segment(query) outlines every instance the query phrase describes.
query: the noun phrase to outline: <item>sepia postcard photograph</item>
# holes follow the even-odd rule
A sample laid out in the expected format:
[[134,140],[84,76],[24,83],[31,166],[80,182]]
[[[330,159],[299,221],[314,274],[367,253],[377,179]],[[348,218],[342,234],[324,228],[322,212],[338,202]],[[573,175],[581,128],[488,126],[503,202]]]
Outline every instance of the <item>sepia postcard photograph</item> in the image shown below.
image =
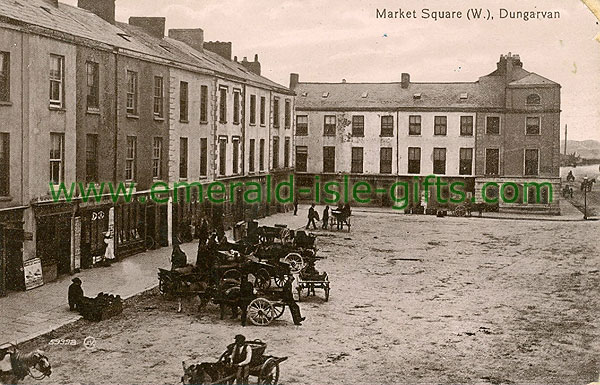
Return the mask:
[[221,384],[354,385],[435,384],[541,384],[600,385],[600,0],[0,0],[0,384],[105,385]]

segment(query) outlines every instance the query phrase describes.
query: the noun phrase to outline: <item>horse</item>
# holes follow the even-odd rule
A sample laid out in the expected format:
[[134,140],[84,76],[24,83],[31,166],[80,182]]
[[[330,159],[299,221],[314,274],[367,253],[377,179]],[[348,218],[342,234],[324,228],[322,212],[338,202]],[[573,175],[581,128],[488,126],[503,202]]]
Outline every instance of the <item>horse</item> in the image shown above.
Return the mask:
[[13,346],[10,348],[4,349],[0,349],[0,384],[16,384],[28,376],[37,381],[50,376],[52,371],[51,366],[48,359],[40,349],[29,353],[24,353],[19,351]]
[[233,383],[234,377],[230,366],[226,362],[207,363],[193,364],[186,367],[185,361],[182,362],[184,373],[181,380],[184,385],[190,385],[192,384],[197,385],[220,384],[224,385]]

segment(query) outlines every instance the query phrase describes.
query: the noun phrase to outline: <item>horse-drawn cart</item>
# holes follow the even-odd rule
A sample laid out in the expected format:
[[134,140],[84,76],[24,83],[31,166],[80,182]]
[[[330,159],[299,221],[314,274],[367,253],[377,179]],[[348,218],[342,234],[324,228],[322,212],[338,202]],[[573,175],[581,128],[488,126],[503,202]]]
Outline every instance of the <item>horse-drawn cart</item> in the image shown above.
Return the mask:
[[330,285],[327,273],[323,273],[318,276],[312,277],[303,277],[300,274],[300,278],[298,281],[297,292],[298,290],[298,300],[301,301],[301,295],[303,290],[306,290],[308,296],[312,295],[315,296],[315,289],[323,289],[325,293],[325,301],[329,301]]
[[[193,364],[187,367],[184,361],[183,366],[184,374],[181,381],[185,385],[191,384],[198,385],[204,385],[233,384],[237,374],[237,368],[228,362],[229,351],[225,351],[215,363],[206,363]],[[264,354],[267,344],[259,340],[245,342],[252,350],[252,355],[249,366],[249,376],[257,378],[257,384],[272,385],[278,384],[280,373],[280,363],[286,360],[289,357],[280,357]]]

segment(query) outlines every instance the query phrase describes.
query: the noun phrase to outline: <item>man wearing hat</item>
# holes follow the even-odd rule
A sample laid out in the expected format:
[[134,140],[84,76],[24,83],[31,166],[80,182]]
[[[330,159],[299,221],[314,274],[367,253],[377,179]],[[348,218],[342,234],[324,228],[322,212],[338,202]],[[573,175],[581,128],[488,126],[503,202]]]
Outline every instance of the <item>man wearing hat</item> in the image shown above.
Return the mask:
[[292,284],[294,280],[293,275],[290,275],[288,280],[285,283],[283,287],[282,300],[289,308],[291,313],[294,324],[299,326],[303,324],[300,323],[306,319],[303,317],[301,315],[300,309],[293,296],[293,289]]
[[72,278],[72,283],[68,289],[68,300],[70,311],[79,310],[79,305],[84,295],[83,290],[81,286],[82,282],[79,277]]
[[247,384],[249,376],[249,366],[252,356],[252,349],[246,342],[245,336],[239,334],[235,336],[235,342],[227,346],[227,352],[232,366],[237,368],[236,381],[237,384]]

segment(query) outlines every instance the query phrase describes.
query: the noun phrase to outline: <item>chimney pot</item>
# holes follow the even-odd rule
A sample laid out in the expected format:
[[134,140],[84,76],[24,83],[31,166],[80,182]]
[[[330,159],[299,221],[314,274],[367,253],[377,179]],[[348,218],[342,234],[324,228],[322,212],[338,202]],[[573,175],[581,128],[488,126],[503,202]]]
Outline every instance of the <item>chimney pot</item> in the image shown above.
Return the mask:
[[244,62],[248,62],[247,57],[244,56],[242,61]]
[[259,60],[258,54],[255,54],[254,58],[254,62],[258,62]]
[[160,39],[163,39],[165,35],[165,25],[166,19],[163,17],[129,17],[129,24],[143,29],[147,33],[150,35]]
[[168,32],[168,36],[173,39],[180,41],[186,44],[199,52],[203,52],[204,37],[203,30],[199,28],[195,29],[170,29]]
[[346,79],[344,79],[346,78],[342,79],[342,83],[346,83]]
[[235,55],[233,61],[236,62],[238,61],[237,55],[236,57]]

